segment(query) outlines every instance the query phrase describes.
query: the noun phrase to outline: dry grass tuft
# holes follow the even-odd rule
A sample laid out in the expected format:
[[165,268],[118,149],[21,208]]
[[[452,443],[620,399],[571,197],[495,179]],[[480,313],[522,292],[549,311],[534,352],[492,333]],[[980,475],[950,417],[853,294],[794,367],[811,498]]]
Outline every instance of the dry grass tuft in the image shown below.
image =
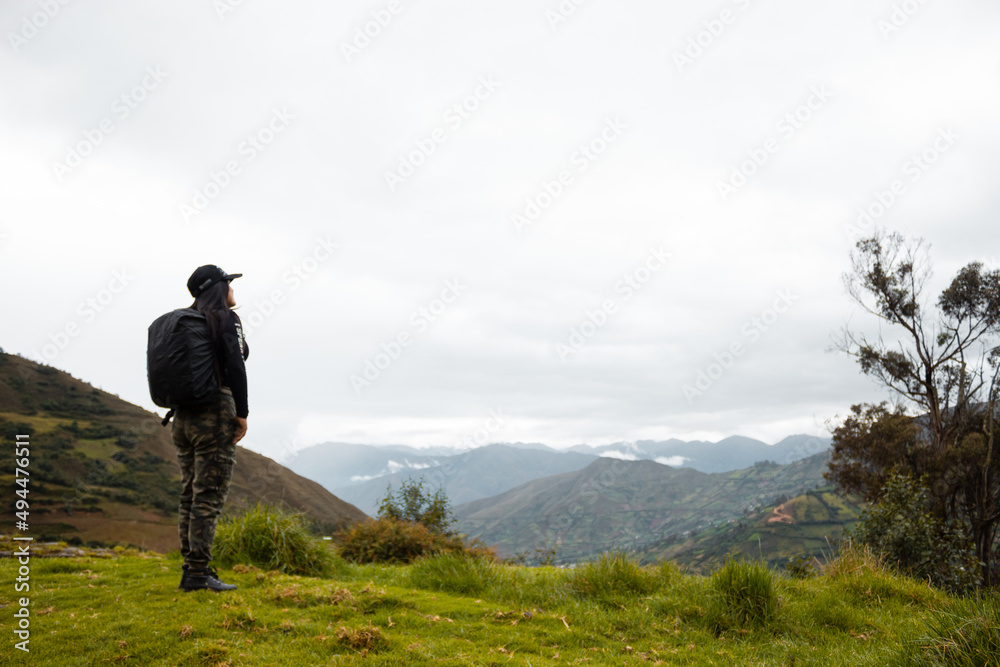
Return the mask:
[[388,641],[381,629],[369,623],[366,627],[356,628],[339,627],[337,633],[337,639],[339,643],[363,654],[387,647]]

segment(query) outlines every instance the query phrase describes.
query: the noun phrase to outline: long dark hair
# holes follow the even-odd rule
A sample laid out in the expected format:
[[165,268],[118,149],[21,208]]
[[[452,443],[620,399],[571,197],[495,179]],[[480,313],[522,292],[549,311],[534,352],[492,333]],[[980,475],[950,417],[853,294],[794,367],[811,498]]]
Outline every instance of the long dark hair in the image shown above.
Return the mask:
[[212,342],[218,348],[220,344],[221,333],[226,321],[230,315],[231,311],[227,304],[229,281],[221,280],[204,291],[197,297],[191,307],[205,315],[208,322]]

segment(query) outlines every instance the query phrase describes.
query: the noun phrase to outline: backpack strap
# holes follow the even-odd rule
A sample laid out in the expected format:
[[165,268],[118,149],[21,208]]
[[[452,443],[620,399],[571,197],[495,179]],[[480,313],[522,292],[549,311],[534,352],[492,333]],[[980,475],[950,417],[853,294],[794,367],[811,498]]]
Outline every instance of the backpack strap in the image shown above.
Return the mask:
[[170,409],[164,418],[161,423],[164,428],[168,424],[170,420],[173,416],[175,412],[175,410],[174,409]]

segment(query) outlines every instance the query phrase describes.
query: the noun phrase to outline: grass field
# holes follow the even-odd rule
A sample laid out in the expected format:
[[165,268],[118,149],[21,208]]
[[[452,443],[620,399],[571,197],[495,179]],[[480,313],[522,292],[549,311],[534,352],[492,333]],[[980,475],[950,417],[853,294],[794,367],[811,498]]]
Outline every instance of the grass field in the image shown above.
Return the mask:
[[[562,665],[867,665],[910,664],[896,657],[925,632],[927,623],[961,603],[922,583],[892,575],[863,558],[833,564],[823,575],[797,581],[764,571],[766,587],[773,587],[773,604],[764,621],[745,624],[727,611],[727,585],[717,577],[684,574],[671,562],[640,568],[626,558],[574,569],[527,568],[452,557],[426,559],[409,566],[355,566],[336,560],[335,575],[325,579],[291,576],[238,565],[219,574],[226,581],[238,584],[240,590],[222,594],[178,591],[180,561],[176,557],[130,551],[115,558],[33,558],[30,564],[30,592],[14,593],[18,562],[0,558],[3,651],[0,664],[89,665]],[[14,649],[13,614],[22,596],[30,597],[30,655]]]

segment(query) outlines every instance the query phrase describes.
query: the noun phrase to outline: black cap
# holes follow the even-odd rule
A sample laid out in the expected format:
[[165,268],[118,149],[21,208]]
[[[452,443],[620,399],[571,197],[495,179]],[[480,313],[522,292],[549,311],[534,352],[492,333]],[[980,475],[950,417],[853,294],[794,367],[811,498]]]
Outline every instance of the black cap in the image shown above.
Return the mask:
[[242,276],[244,274],[228,274],[218,266],[212,265],[205,265],[196,269],[187,282],[187,286],[192,296],[196,298],[213,285],[218,282],[223,280],[230,281]]

